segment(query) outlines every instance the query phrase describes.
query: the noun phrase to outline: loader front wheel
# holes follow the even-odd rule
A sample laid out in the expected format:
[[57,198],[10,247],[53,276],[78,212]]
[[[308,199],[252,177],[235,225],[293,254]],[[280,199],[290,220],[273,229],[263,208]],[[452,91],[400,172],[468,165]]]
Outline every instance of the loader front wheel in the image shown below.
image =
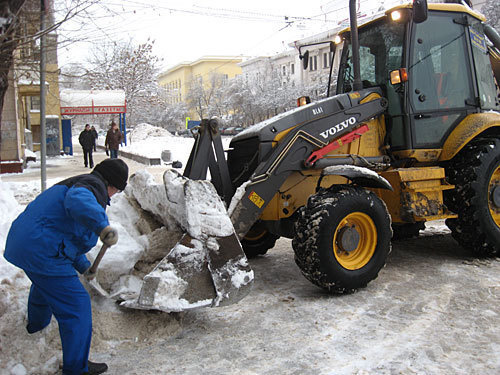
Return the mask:
[[447,219],[446,223],[452,233],[453,238],[463,247],[472,251],[479,256],[498,256],[500,252],[500,140],[495,138],[480,138],[468,144],[450,164],[447,170],[450,182],[455,185],[455,189],[449,191],[446,202],[458,215],[458,219]]
[[250,230],[246,235],[241,241],[242,247],[244,251],[246,256],[250,259],[257,257],[257,256],[266,254],[268,250],[274,247],[275,243],[279,236],[273,234],[269,232],[261,221],[259,221],[254,224]]
[[331,292],[338,293],[349,293],[358,288],[365,287],[369,282],[377,277],[380,270],[384,265],[391,248],[391,239],[392,235],[391,222],[386,206],[375,194],[360,187],[348,185],[339,185],[326,189],[322,189],[316,194],[310,197],[306,206],[301,208],[295,228],[296,234],[292,242],[295,253],[295,260],[304,276],[314,284]]

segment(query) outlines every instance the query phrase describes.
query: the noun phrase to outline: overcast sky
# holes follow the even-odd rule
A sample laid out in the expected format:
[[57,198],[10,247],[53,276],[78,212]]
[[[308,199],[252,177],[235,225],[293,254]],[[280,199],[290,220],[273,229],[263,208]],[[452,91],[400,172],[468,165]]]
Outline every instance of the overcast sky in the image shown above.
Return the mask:
[[[139,44],[149,38],[155,40],[155,54],[164,59],[163,68],[168,68],[184,61],[191,61],[205,55],[222,55],[245,56],[271,55],[289,48],[287,45],[295,40],[335,27],[340,19],[346,16],[348,0],[186,0],[113,0],[101,2],[90,9],[92,16],[85,15],[76,18],[74,22],[68,22],[59,31],[59,39],[81,37],[84,41],[67,45],[59,49],[60,66],[73,62],[83,62],[92,45],[106,42],[132,39]],[[70,0],[55,0],[56,10],[61,11]],[[363,0],[364,8],[380,5],[379,0]],[[387,3],[396,1],[386,0]]]

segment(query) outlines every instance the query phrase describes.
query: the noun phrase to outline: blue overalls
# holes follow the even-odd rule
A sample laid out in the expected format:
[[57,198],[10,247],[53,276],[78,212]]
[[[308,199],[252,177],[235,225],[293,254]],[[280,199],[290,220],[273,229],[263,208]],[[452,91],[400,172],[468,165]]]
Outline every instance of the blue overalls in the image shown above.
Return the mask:
[[65,180],[45,191],[29,204],[12,224],[7,238],[4,256],[7,261],[23,269],[32,282],[28,302],[28,333],[34,333],[48,326],[53,314],[58,323],[63,353],[63,375],[79,375],[88,371],[87,366],[92,334],[92,316],[90,298],[87,292],[80,282],[75,269],[82,274],[91,265],[84,254],[94,247],[102,229],[110,224],[104,209],[109,202],[106,184],[97,171]]

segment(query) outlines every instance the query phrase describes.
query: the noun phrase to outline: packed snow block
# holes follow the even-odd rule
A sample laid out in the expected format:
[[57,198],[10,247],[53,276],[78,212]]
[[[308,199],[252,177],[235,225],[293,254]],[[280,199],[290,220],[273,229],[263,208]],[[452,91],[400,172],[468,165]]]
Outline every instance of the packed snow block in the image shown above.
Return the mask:
[[135,225],[137,229],[141,235],[145,234],[149,234],[162,227],[163,227],[163,224],[157,220],[155,216],[149,212],[142,209],[136,199],[130,196],[129,201],[136,211],[138,215]]
[[155,230],[147,235],[148,245],[140,261],[151,263],[160,261],[165,257],[181,238],[183,234],[180,229],[172,231],[168,230],[164,227],[162,227]]
[[[171,169],[164,172],[163,179],[166,199],[168,203],[167,207],[169,216],[174,218],[179,225],[186,230],[189,228],[187,220],[187,216],[186,199],[184,191],[184,186],[189,179],[181,175],[178,171]],[[196,200],[199,201],[200,197]]]
[[149,172],[142,170],[134,174],[129,179],[129,191],[132,197],[136,199],[142,209],[147,211],[150,213],[159,221],[169,229],[176,228],[177,224],[176,218],[171,216],[169,208],[170,203],[167,199],[166,191],[164,186],[156,183],[153,176]]

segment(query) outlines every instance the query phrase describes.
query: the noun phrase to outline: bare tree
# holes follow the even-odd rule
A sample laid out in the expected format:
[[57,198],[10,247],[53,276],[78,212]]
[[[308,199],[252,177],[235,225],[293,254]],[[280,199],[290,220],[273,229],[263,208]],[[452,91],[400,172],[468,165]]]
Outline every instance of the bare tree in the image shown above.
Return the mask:
[[[48,0],[0,0],[0,128],[2,123],[2,113],[5,95],[10,84],[9,75],[12,68],[16,65],[16,80],[24,76],[39,71],[40,47],[40,38],[44,35],[48,36],[49,42],[46,52],[55,56],[58,45],[55,31],[63,24],[83,13],[87,13],[93,5],[98,4],[100,0],[58,0],[58,13],[57,20],[51,7],[52,2]],[[41,4],[43,4],[47,12],[46,16],[48,20],[45,30],[41,30]],[[63,38],[67,44],[70,38]],[[15,54],[16,49],[20,50],[20,54]]]
[[2,112],[5,94],[9,84],[8,79],[8,75],[13,63],[13,54],[19,42],[17,37],[19,26],[19,16],[22,8],[26,0],[8,0],[2,2],[0,5],[0,125],[2,121]]
[[307,86],[294,84],[288,76],[281,76],[270,63],[263,72],[252,80],[247,80],[241,76],[228,80],[220,74],[213,74],[205,81],[200,77],[193,77],[189,85],[186,101],[189,107],[195,110],[199,118],[210,118],[216,116],[223,120],[224,126],[240,126],[245,127],[267,119],[280,113],[290,110],[296,106],[296,99],[306,94],[315,100],[326,96],[326,80],[319,76]]
[[111,43],[95,46],[89,59],[86,74],[82,77],[82,81],[88,84],[93,89],[124,90],[126,95],[129,121],[144,121],[151,116],[151,112],[157,112],[158,106],[163,105],[164,99],[160,94],[159,87],[156,80],[161,59],[153,54],[154,41],[150,40],[136,46],[132,40],[127,43]]
[[485,16],[488,23],[498,31],[500,31],[500,8],[498,2],[498,0],[487,0],[481,9],[481,11]]
[[199,76],[193,76],[188,84],[188,91],[186,99],[189,107],[194,109],[200,118],[210,118],[216,116],[221,117],[228,113],[224,105],[224,87],[227,82],[227,76],[216,72],[214,72],[205,77]]
[[162,126],[168,130],[175,133],[175,132],[183,130],[185,127],[185,120],[188,115],[188,109],[186,103],[182,102],[172,104],[168,104],[163,114],[162,119]]

